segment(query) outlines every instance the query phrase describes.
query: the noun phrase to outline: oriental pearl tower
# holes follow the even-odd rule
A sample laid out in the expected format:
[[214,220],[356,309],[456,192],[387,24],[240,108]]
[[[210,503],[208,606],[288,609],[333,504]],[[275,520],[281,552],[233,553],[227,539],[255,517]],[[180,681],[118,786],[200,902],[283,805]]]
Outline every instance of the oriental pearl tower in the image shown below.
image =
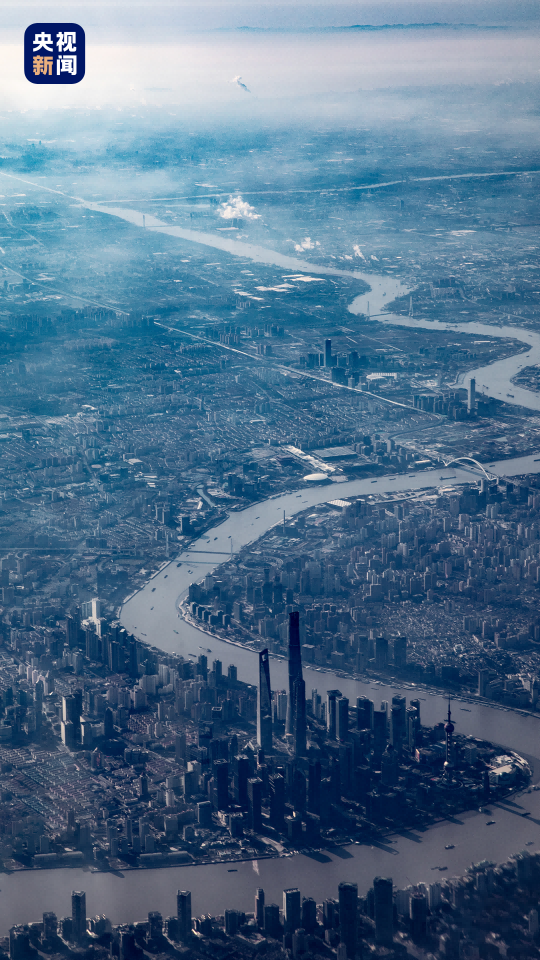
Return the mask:
[[451,709],[450,705],[451,701],[449,697],[448,704],[448,710],[447,721],[444,727],[446,738],[446,757],[444,765],[444,774],[448,781],[451,782],[454,765],[452,761],[452,736],[455,728],[451,718]]

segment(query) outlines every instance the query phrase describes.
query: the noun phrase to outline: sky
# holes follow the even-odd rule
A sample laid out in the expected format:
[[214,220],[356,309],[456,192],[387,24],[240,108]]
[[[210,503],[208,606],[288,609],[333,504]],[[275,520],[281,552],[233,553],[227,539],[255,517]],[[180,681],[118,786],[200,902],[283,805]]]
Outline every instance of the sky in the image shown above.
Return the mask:
[[[455,84],[503,84],[536,81],[540,75],[540,4],[522,0],[411,0],[311,1],[290,0],[285,4],[277,0],[158,0],[152,3],[135,0],[24,3],[2,0],[0,42],[0,87],[3,93],[1,111],[48,110],[57,108],[134,109],[155,105],[162,108],[194,110],[203,106],[211,112],[229,107],[248,113],[259,105],[273,103],[276,110],[306,98],[353,95],[363,90],[400,89]],[[22,73],[22,36],[29,23],[76,21],[86,30],[87,64],[85,79],[76,85],[39,87],[28,82]],[[477,24],[479,28],[411,31],[387,30],[370,33],[324,32],[330,27],[349,27],[356,24],[434,24]]]
[[537,0],[416,0],[313,0],[302,0],[262,0],[159,0],[152,2],[145,0],[105,0],[61,2],[42,2],[27,3],[16,0],[2,0],[1,17],[4,40],[34,21],[74,19],[84,23],[101,42],[114,30],[117,39],[142,40],[151,34],[154,39],[163,42],[186,30],[233,29],[244,26],[272,29],[302,29],[359,24],[430,23],[434,22],[520,25],[540,21],[540,10]]

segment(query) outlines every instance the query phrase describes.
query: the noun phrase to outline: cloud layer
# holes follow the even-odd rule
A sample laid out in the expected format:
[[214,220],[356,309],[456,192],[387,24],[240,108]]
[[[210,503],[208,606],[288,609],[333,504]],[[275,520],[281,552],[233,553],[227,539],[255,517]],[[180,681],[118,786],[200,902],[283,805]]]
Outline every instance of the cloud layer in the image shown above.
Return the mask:
[[229,219],[240,218],[248,220],[260,219],[260,215],[255,212],[255,208],[242,199],[240,195],[229,197],[228,201],[222,204],[219,209],[219,216],[225,219]]

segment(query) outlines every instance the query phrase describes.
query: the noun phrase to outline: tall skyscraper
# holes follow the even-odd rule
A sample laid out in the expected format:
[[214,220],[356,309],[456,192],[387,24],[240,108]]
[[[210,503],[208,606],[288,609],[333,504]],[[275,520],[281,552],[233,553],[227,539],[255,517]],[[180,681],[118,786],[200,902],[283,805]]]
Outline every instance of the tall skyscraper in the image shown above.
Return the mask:
[[80,626],[80,622],[78,617],[68,616],[66,618],[66,640],[70,650],[77,646]]
[[411,939],[415,942],[421,941],[425,938],[427,931],[427,916],[428,908],[427,899],[425,893],[418,891],[411,894],[410,901],[410,919]]
[[45,939],[54,939],[57,935],[58,922],[56,914],[52,912],[43,912],[43,935]]
[[256,832],[260,832],[262,825],[262,793],[263,781],[259,778],[250,778],[247,785],[248,793],[248,828]]
[[357,726],[359,730],[365,729],[370,730],[373,728],[373,710],[374,708],[373,701],[366,697],[358,697],[356,701],[357,717]]
[[148,914],[148,935],[151,940],[160,940],[163,934],[163,921],[162,914],[158,911],[150,911]]
[[468,386],[467,403],[467,409],[468,413],[474,413],[476,404],[475,401],[476,398],[475,393],[475,378],[470,378]]
[[374,903],[375,937],[376,943],[383,944],[391,944],[393,939],[393,886],[391,878],[376,877],[374,880]]
[[405,667],[407,663],[407,640],[406,636],[399,636],[394,639],[393,650],[394,648],[394,665],[397,669],[401,669]]
[[339,897],[340,939],[346,948],[347,956],[351,960],[355,957],[357,945],[357,920],[358,898],[358,889],[357,884],[348,882],[341,882],[338,887]]
[[259,680],[257,710],[257,742],[266,755],[272,752],[272,706],[269,661],[268,649],[265,649],[259,653]]
[[341,697],[341,691],[337,690],[329,690],[327,693],[327,731],[330,739],[336,739],[337,733],[337,699]]
[[85,892],[80,892],[72,891],[71,897],[72,911],[72,933],[74,941],[78,942],[82,940],[86,932],[86,897]]
[[257,888],[255,899],[255,917],[259,930],[264,929],[264,915],[265,897],[263,888]]
[[301,677],[294,682],[294,748],[295,756],[300,757],[304,756],[306,752],[306,709],[305,682]]
[[343,696],[336,699],[336,738],[341,742],[346,742],[349,737],[349,699]]
[[185,943],[189,941],[191,934],[192,927],[191,904],[191,895],[190,891],[183,891],[177,890],[177,908],[178,928],[179,938],[181,942]]
[[279,908],[277,904],[266,904],[264,910],[264,929],[265,935],[273,939],[277,939],[280,937],[281,927],[279,913]]
[[286,733],[294,735],[294,719],[295,707],[294,684],[297,679],[302,679],[302,665],[301,661],[299,612],[291,612],[289,615],[289,653],[288,670],[289,684],[287,708]]
[[444,728],[446,737],[446,757],[444,765],[445,775],[451,780],[454,766],[453,761],[453,751],[452,736],[455,729],[451,717],[450,697],[448,700],[448,710],[447,721]]
[[375,665],[377,670],[385,670],[388,664],[388,639],[382,636],[376,637],[375,646],[375,659],[376,663]]
[[235,759],[235,769],[233,781],[234,797],[236,803],[246,808],[248,804],[248,798],[247,785],[249,777],[250,767],[248,756],[241,755]]
[[270,809],[270,820],[271,824],[276,830],[283,831],[284,827],[285,805],[285,779],[279,774],[274,774],[269,777]]
[[332,365],[331,343],[331,339],[326,339],[324,346],[324,367],[331,367]]
[[384,751],[387,740],[387,717],[386,710],[374,710],[373,717],[374,722],[373,733],[373,750],[375,755],[380,757]]
[[399,749],[406,737],[406,698],[398,695],[392,697],[392,702],[390,718],[390,740],[395,749]]
[[284,932],[292,934],[295,930],[300,928],[301,920],[301,897],[299,888],[288,888],[283,891],[283,906]]
[[416,699],[410,701],[410,707],[415,709],[417,714],[418,720],[420,723],[420,700]]
[[228,809],[229,803],[229,778],[228,761],[220,759],[215,762],[213,766],[214,786],[214,806],[219,810],[224,810]]
[[317,908],[316,901],[312,898],[302,898],[301,917],[301,925],[307,934],[313,934],[317,925]]

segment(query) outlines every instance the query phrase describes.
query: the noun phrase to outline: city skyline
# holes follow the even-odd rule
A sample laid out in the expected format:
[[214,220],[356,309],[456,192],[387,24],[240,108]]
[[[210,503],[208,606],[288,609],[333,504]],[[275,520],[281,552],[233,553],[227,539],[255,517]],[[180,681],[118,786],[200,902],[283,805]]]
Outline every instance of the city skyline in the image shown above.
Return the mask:
[[538,138],[540,23],[536,4],[449,0],[301,0],[76,3],[6,3],[2,9],[0,196],[0,960],[78,954],[134,960],[150,957],[308,959],[495,960],[502,956],[539,959],[540,864],[537,719],[540,711],[540,390]]

